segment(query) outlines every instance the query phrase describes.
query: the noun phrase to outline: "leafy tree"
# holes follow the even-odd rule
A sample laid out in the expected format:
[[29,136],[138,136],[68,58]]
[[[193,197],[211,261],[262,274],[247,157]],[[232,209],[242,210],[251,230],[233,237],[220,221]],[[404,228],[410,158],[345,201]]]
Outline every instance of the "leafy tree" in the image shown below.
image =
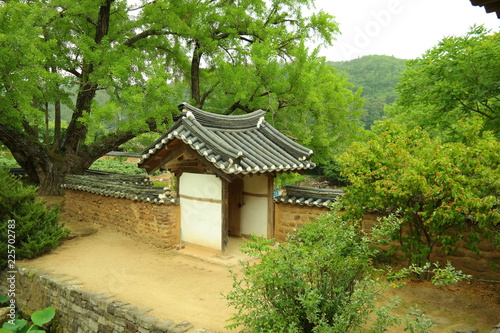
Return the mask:
[[[0,6],[1,60],[0,71],[2,85],[0,89],[0,139],[9,149],[34,182],[40,185],[39,192],[43,194],[59,194],[64,175],[70,173],[82,173],[99,157],[142,132],[158,129],[162,122],[168,122],[173,104],[164,96],[173,96],[166,82],[168,76],[164,69],[164,58],[152,58],[147,49],[136,47],[139,42],[152,34],[137,31],[139,19],[132,20],[126,3],[109,0],[99,3],[92,1],[61,1],[38,2],[7,1]],[[74,112],[66,129],[61,127],[61,104],[66,105]],[[96,100],[97,92],[104,89],[113,97],[104,105],[99,105]],[[120,119],[115,131],[107,132],[101,128],[104,122]],[[51,136],[48,126],[50,117],[53,112],[54,128]],[[78,87],[74,102],[69,96],[74,87]]]
[[377,138],[366,143],[354,144],[347,153],[342,156],[343,172],[352,184],[346,188],[343,202],[349,215],[354,218],[361,219],[363,212],[374,210],[398,215],[402,222],[401,228],[391,236],[400,243],[400,248],[406,255],[410,263],[421,266],[430,261],[431,252],[438,242],[442,245],[441,250],[447,253],[454,252],[458,241],[467,241],[472,250],[478,251],[476,246],[482,235],[499,237],[500,213],[498,208],[500,200],[500,145],[488,131],[481,134],[482,122],[477,119],[463,120],[456,127],[457,132],[461,133],[466,143],[444,143],[438,139],[431,139],[428,133],[419,128],[410,129],[393,121],[388,121],[378,124],[376,129],[379,133]]
[[362,116],[361,119],[366,129],[370,128],[376,120],[380,120],[385,116],[384,107],[395,102],[397,97],[396,88],[402,73],[405,68],[405,64],[406,60],[384,55],[368,55],[353,60],[337,62],[329,62],[329,64],[341,72],[344,72],[348,79],[357,87],[363,88],[361,96],[365,101],[364,106],[365,111]]
[[7,254],[15,254],[15,260],[31,258],[38,256],[45,253],[58,246],[61,240],[68,235],[69,230],[60,225],[60,217],[58,208],[47,208],[43,202],[36,200],[36,188],[32,186],[24,186],[20,180],[13,178],[5,169],[0,169],[0,185],[2,189],[0,192],[0,225],[2,232],[0,236],[0,250],[2,254],[0,261],[0,269],[6,268],[8,263],[8,259],[13,259]]
[[481,116],[485,121],[485,129],[493,131],[498,136],[500,128],[500,87],[498,83],[500,79],[500,33],[492,33],[481,26],[472,28],[465,36],[444,38],[438,45],[424,53],[422,57],[407,62],[407,66],[397,90],[400,96],[395,105],[387,111],[403,122],[422,127],[435,135],[446,135],[451,140],[455,140],[456,133],[451,125],[455,124],[463,117],[470,117]]
[[[356,95],[344,89],[347,83],[325,68],[324,63],[302,46],[308,37],[329,44],[339,29],[331,16],[320,11],[308,17],[302,15],[302,9],[311,5],[313,0],[275,0],[266,2],[255,0],[228,1],[224,0],[184,1],[163,0],[143,1],[136,9],[124,0],[108,0],[97,2],[90,0],[52,0],[31,2],[3,1],[0,7],[0,83],[0,139],[9,149],[18,162],[39,185],[41,194],[58,194],[65,173],[81,174],[98,158],[141,133],[165,130],[179,102],[185,100],[210,111],[243,112],[265,109],[276,124],[288,125],[288,119],[301,116],[296,122],[307,120],[307,124],[320,124],[325,131],[315,146],[327,148],[332,141],[327,134],[335,132],[334,140],[344,139],[357,131],[355,119],[360,102]],[[290,135],[307,143],[312,130],[298,126]],[[65,105],[73,112],[66,128],[61,124]],[[310,69],[316,76],[306,75]],[[315,115],[323,110],[326,115]]]
[[290,78],[284,87],[269,88],[277,94],[267,120],[287,135],[315,151],[314,161],[318,164],[325,164],[331,161],[332,157],[344,151],[352,141],[362,138],[364,134],[359,118],[362,113],[363,102],[360,96],[361,90],[354,93],[349,89],[353,87],[344,76],[338,75],[337,71],[328,66],[324,60],[310,57],[303,53],[292,63],[284,68],[281,75]]
[[[384,332],[388,326],[396,322],[388,313],[389,307],[375,309],[375,297],[379,284],[372,276],[370,241],[359,234],[358,230],[354,225],[344,221],[341,215],[337,212],[321,217],[306,224],[293,235],[289,236],[286,243],[271,247],[272,240],[254,237],[253,242],[247,242],[243,252],[258,258],[256,263],[242,262],[243,277],[233,273],[234,282],[233,290],[226,295],[230,305],[236,308],[237,312],[231,319],[230,329],[243,328],[244,332]],[[366,324],[372,319],[371,325]]]

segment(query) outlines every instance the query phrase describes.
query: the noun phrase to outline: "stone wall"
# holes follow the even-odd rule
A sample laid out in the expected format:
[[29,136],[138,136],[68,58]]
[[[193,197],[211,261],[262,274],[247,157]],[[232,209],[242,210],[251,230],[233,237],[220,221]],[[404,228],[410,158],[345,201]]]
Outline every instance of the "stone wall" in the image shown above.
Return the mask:
[[323,214],[327,214],[330,210],[327,208],[319,208],[321,207],[303,205],[279,203],[280,204],[275,204],[275,225],[274,238],[279,242],[285,241],[287,234],[292,233],[310,220],[315,218]]
[[[143,242],[150,243],[159,247],[167,248],[177,245],[180,239],[180,210],[178,205],[155,204],[111,197],[107,197],[82,191],[66,190],[65,194],[66,198],[63,213],[63,219],[76,220],[110,228]],[[454,254],[444,257],[439,250],[439,245],[436,246],[433,259],[445,263],[449,260],[457,268],[480,279],[500,281],[500,271],[491,268],[491,263],[500,265],[500,250],[487,241],[482,240],[479,247],[482,252],[478,255],[462,245]],[[329,208],[292,204],[280,203],[275,205],[275,239],[280,242],[285,241],[287,234],[293,232],[312,219],[318,216],[329,212]],[[364,215],[363,228],[368,231],[376,222],[379,215],[370,213]]]
[[152,244],[159,247],[166,248],[172,247],[178,244],[180,240],[180,210],[178,205],[172,204],[156,204],[119,198],[109,197],[82,191],[65,189],[65,202],[63,210],[62,220],[74,221],[78,221],[95,224],[101,227],[106,227],[120,232],[140,241]]
[[[62,333],[86,333],[90,332],[109,333],[128,332],[151,333],[179,333],[183,332],[198,333],[215,333],[208,329],[193,329],[193,325],[186,321],[175,324],[172,320],[160,321],[155,317],[147,313],[153,309],[140,309],[130,304],[121,302],[110,295],[99,292],[92,292],[85,290],[79,282],[64,276],[51,274],[34,270],[30,270],[21,268],[16,275],[16,293],[15,297],[16,305],[21,314],[28,318],[35,311],[51,306],[56,309],[56,317],[50,322],[51,332]],[[0,294],[7,295],[7,272],[3,271],[0,275]]]
[[[441,253],[439,244],[435,246],[433,254],[432,261],[438,261],[444,265],[448,260],[456,268],[479,279],[500,281],[500,269],[494,270],[491,266],[492,263],[500,266],[500,249],[496,247],[489,241],[483,240],[479,243],[480,255],[469,250],[463,243],[456,252],[449,256],[445,256]],[[292,233],[310,220],[322,214],[327,214],[330,209],[313,206],[305,206],[281,203],[275,204],[275,237],[278,242],[284,242],[288,233]],[[363,224],[363,229],[370,230],[381,215],[374,213],[368,213],[364,215]]]

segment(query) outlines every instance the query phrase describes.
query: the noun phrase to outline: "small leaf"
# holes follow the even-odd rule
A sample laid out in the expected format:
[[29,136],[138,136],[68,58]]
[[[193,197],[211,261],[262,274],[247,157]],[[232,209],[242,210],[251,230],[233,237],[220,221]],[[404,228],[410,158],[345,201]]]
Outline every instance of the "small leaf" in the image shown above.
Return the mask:
[[1,295],[0,296],[0,304],[8,302],[10,299],[11,298]]
[[15,319],[14,324],[12,324],[9,322],[5,322],[2,326],[2,328],[6,328],[14,332],[15,332],[19,329],[22,328],[27,325],[27,321],[23,319]]
[[0,333],[12,333],[13,331],[9,329],[5,328],[0,328]]
[[49,322],[54,318],[55,314],[55,309],[52,307],[48,307],[42,310],[38,311],[37,311],[32,314],[31,319],[32,320],[34,324],[41,326]]

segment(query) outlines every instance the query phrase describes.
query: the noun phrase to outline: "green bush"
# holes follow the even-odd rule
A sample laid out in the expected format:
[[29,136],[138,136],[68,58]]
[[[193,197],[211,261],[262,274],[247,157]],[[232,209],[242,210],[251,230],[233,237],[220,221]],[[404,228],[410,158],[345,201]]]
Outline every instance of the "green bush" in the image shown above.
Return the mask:
[[[120,173],[127,174],[140,175],[144,174],[145,175],[148,173],[144,169],[140,168],[134,163],[125,162],[123,157],[117,157],[110,159],[101,159],[97,160],[92,164],[91,169],[95,169],[100,170]],[[156,171],[151,175],[159,175],[163,171]]]
[[410,128],[390,120],[378,123],[375,129],[381,132],[376,138],[365,143],[354,144],[342,157],[343,174],[349,179],[350,185],[344,189],[343,203],[348,217],[360,220],[366,211],[378,211],[397,215],[401,221],[401,227],[391,236],[398,248],[405,254],[410,264],[415,264],[422,267],[430,262],[432,250],[440,244],[440,250],[447,255],[455,252],[459,243],[464,242],[472,251],[479,252],[478,244],[483,237],[500,239],[500,159],[500,144],[491,133],[483,131],[482,123],[477,119],[465,119],[456,124],[456,131],[462,133],[464,143],[456,142],[444,142],[438,138],[432,139],[428,133],[419,128]]
[[97,160],[92,164],[91,168],[94,169],[106,171],[115,172],[126,174],[146,174],[145,169],[138,168],[137,164],[121,161],[119,157],[118,159],[101,159]]
[[242,252],[257,258],[256,263],[242,262],[242,277],[233,272],[233,290],[225,296],[230,306],[234,307],[237,311],[231,319],[230,329],[243,328],[245,332],[382,332],[397,320],[387,314],[390,306],[375,308],[375,295],[380,285],[372,275],[374,271],[371,261],[372,254],[368,239],[360,234],[355,226],[344,221],[338,213],[334,212],[309,223],[290,236],[285,244],[271,245],[273,241],[254,237],[243,246]]
[[0,154],[0,168],[4,169],[15,168],[19,167],[18,163],[16,161],[12,156],[8,155],[4,155]]
[[3,189],[0,192],[0,245],[0,270],[6,267],[9,259],[14,257],[8,257],[8,250],[11,255],[15,253],[15,260],[33,258],[49,251],[59,245],[60,240],[69,234],[69,230],[60,225],[60,217],[58,208],[47,208],[43,202],[36,200],[36,187],[30,186],[25,186],[17,179],[13,177],[5,170],[0,170],[0,187]]

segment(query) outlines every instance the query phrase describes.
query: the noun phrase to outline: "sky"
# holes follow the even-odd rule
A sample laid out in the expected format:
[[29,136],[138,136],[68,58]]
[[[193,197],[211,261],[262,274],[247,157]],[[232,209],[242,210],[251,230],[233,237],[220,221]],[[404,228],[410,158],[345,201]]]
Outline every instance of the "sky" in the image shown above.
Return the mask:
[[419,57],[427,50],[438,44],[444,37],[465,35],[471,26],[483,24],[486,28],[499,32],[500,20],[495,13],[486,13],[484,7],[473,6],[469,0],[360,0],[352,1],[330,0],[316,0],[316,10],[322,9],[335,17],[341,32],[333,46],[323,50],[319,53],[330,61],[343,61],[358,58],[365,55],[380,54],[393,56],[404,59],[413,59]]

